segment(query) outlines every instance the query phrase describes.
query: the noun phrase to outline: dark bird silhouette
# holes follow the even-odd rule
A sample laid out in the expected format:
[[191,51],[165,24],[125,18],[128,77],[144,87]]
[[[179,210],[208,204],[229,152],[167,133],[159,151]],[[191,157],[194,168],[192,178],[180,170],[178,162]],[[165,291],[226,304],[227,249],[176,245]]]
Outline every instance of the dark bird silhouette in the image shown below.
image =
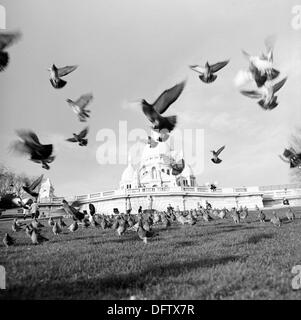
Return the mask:
[[66,141],[71,142],[78,142],[79,144],[79,146],[87,146],[88,142],[88,139],[85,139],[88,133],[88,127],[87,127],[84,129],[78,134],[73,133],[73,138],[66,139]]
[[63,77],[67,75],[77,69],[78,66],[74,65],[75,66],[66,66],[58,69],[54,63],[51,68],[47,69],[50,73],[50,81],[53,87],[57,89],[63,88],[68,83],[60,78]]
[[63,205],[63,208],[66,213],[67,214],[72,216],[73,218],[73,220],[77,221],[77,220],[81,221],[85,218],[85,214],[74,208],[75,207],[70,206],[66,200],[64,200],[62,201]]
[[8,233],[5,233],[5,235],[3,239],[3,242],[6,247],[7,247],[11,246],[15,244],[15,239],[11,237]]
[[174,176],[181,174],[185,167],[185,163],[184,159],[182,159],[176,162],[172,163],[171,164],[172,171],[172,175],[176,175]]
[[86,109],[87,105],[93,100],[93,96],[92,93],[88,93],[81,96],[78,100],[74,101],[70,99],[68,99],[66,100],[69,105],[72,109],[75,114],[77,114],[78,118],[80,122],[85,122],[88,120],[86,119],[90,117],[89,113],[92,111]]
[[9,55],[7,51],[5,51],[8,47],[15,43],[15,42],[21,38],[21,33],[19,32],[9,32],[5,33],[0,33],[0,72],[4,71],[7,66],[8,66],[9,62]]
[[301,153],[297,153],[295,149],[291,147],[292,148],[286,149],[284,150],[283,155],[284,156],[279,155],[280,158],[285,162],[290,164],[290,168],[294,168],[299,167],[297,168],[301,169]]
[[185,87],[186,81],[184,81],[171,88],[164,91],[153,104],[149,104],[144,98],[141,103],[143,112],[149,121],[153,124],[153,128],[155,131],[168,130],[169,133],[174,129],[177,122],[177,116],[171,116],[165,117],[161,116],[169,107],[173,103],[177,100],[180,95]]
[[217,77],[218,76],[213,73],[215,73],[226,66],[229,62],[231,60],[226,60],[228,61],[219,62],[215,64],[211,65],[207,62],[206,63],[204,67],[202,67],[198,65],[191,65],[190,68],[200,74],[199,77],[200,80],[205,83],[211,83],[215,81]]
[[34,191],[35,189],[39,187],[43,179],[43,175],[41,175],[41,176],[31,183],[32,184],[26,183],[26,185],[22,187],[24,191],[33,197],[36,198],[38,197],[39,193]]
[[221,152],[225,149],[225,146],[223,146],[216,151],[213,150],[211,151],[213,155],[213,158],[211,158],[211,161],[216,164],[218,164],[222,162],[222,160],[218,157]]
[[21,140],[13,142],[11,146],[14,151],[22,155],[30,155],[30,160],[36,163],[42,163],[42,168],[46,169],[50,169],[49,164],[54,161],[55,157],[52,155],[53,151],[53,145],[49,144],[45,145],[41,144],[37,136],[33,131],[27,130],[17,130],[17,134]]
[[67,226],[63,219],[63,217],[60,217],[58,223],[58,224],[61,229]]
[[251,98],[256,99],[260,99],[258,102],[262,109],[267,110],[271,110],[278,106],[277,98],[278,97],[274,94],[281,89],[287,80],[287,77],[275,84],[272,84],[270,81],[265,83],[266,84],[257,90],[241,90],[240,92],[244,95]]
[[31,236],[32,243],[36,245],[44,242],[49,241],[49,239],[41,235],[37,229],[32,229]]
[[91,203],[89,203],[89,207],[90,215],[93,216],[95,215],[96,211],[95,206]]

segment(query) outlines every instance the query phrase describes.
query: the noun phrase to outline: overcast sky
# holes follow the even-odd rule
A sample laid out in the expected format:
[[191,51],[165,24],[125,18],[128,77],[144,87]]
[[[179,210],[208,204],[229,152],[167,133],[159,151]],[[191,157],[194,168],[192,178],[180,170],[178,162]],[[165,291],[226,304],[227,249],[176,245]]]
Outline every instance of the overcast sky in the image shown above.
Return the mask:
[[[292,8],[296,1],[271,0],[228,0],[224,1],[210,0],[90,0],[86,1],[78,0],[0,0],[7,10],[7,30],[22,30],[23,39],[9,49],[11,60],[6,71],[0,74],[0,154],[1,162],[14,170],[32,175],[43,173],[51,179],[57,196],[79,194],[115,189],[126,164],[100,164],[95,157],[102,143],[96,139],[97,133],[104,128],[116,131],[118,149],[119,145],[118,121],[127,121],[128,132],[137,127],[149,131],[149,124],[139,107],[133,107],[130,102],[143,98],[152,103],[163,90],[187,78],[187,85],[179,100],[173,104],[167,114],[178,114],[179,128],[204,129],[204,171],[197,175],[198,184],[217,180],[221,186],[246,186],[288,183],[290,179],[288,166],[277,157],[287,145],[290,135],[301,121],[301,30],[294,30],[291,25]],[[263,111],[254,100],[241,95],[233,80],[239,69],[247,69],[248,63],[241,53],[241,48],[255,55],[264,50],[264,38],[272,34],[277,35],[275,50],[275,65],[282,73],[280,77],[288,76],[288,81],[279,93],[279,106],[271,111]],[[42,143],[54,143],[56,158],[49,171],[23,157],[18,157],[8,152],[8,144],[16,138],[15,129],[30,128],[38,134]],[[64,140],[84,127],[66,104],[66,98],[75,99],[87,92],[93,92],[95,98],[90,106],[91,111],[89,144],[87,148],[72,145]],[[191,64],[203,64],[208,60],[212,63],[230,58],[230,64],[220,71],[216,82],[208,85],[200,82],[196,74],[187,67]],[[57,90],[51,87],[46,69],[54,63],[58,66],[77,64],[79,68],[64,79],[69,82],[65,88]],[[210,151],[225,144],[226,148],[222,155],[223,162],[217,166],[210,161]]]

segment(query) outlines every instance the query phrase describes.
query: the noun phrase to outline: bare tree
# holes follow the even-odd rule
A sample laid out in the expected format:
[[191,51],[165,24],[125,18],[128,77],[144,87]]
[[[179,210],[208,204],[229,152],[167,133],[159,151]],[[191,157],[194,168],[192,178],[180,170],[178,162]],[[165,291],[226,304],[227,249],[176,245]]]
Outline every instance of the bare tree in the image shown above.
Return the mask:
[[30,184],[37,178],[31,178],[24,174],[18,174],[5,167],[4,165],[0,164],[0,203],[6,202],[7,198],[9,202],[10,200],[8,199],[11,199],[15,197],[20,197],[21,199],[29,196],[24,191],[22,187],[26,184]]

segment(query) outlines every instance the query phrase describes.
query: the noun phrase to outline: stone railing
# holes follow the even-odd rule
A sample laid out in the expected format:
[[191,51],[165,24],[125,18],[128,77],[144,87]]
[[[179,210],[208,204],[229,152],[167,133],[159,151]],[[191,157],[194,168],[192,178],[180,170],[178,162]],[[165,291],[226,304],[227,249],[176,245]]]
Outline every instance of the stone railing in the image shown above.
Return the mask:
[[231,194],[242,195],[248,193],[255,193],[262,194],[264,198],[272,198],[295,197],[293,196],[301,197],[301,184],[294,184],[288,185],[257,186],[251,187],[223,188],[217,188],[214,192],[206,186],[190,187],[150,187],[120,190],[113,190],[94,193],[69,197],[61,197],[45,198],[40,200],[41,205],[49,203],[59,205],[65,198],[68,202],[76,201],[85,202],[90,200],[95,201],[98,199],[105,199],[113,197],[126,196],[154,193],[158,194],[171,192],[172,193],[190,193],[203,194],[220,195]]

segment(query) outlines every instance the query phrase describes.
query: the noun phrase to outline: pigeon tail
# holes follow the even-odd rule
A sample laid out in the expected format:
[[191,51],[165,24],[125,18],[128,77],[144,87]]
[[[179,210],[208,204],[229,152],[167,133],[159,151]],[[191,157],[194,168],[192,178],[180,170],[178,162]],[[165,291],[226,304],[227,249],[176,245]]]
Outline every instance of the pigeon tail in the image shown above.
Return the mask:
[[213,163],[218,164],[222,162],[223,161],[219,158],[215,158],[217,159],[213,158],[211,159]]
[[52,79],[50,79],[50,81],[53,87],[57,89],[59,89],[65,87],[65,86],[67,83],[67,82],[59,78],[55,81]]
[[7,52],[0,51],[0,72],[4,71],[7,66],[9,62],[9,56]]
[[205,83],[211,83],[215,81],[217,77],[217,75],[212,74],[211,73],[209,77],[205,77],[204,75],[200,75],[199,78],[199,79]]

